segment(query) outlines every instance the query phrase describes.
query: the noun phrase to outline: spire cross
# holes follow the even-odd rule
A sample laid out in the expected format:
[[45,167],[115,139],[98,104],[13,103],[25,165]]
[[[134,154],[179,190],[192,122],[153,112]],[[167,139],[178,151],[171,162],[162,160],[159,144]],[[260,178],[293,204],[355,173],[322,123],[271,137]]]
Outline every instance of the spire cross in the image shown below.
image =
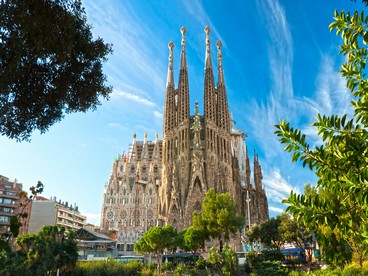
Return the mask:
[[222,64],[222,54],[221,49],[222,43],[219,39],[216,43],[218,50],[218,55],[217,53],[218,60],[218,62],[219,68]]
[[206,26],[204,30],[206,34],[206,46],[210,47],[209,46],[210,44],[210,40],[209,36],[210,30],[209,26]]
[[181,31],[182,37],[181,43],[182,47],[181,55],[180,66],[181,69],[186,69],[186,60],[185,55],[186,57],[185,49],[186,41],[185,36],[186,32],[186,28],[183,26],[180,31]]
[[184,26],[181,28],[182,38],[181,44],[184,48],[186,42],[185,39],[186,28]]
[[206,34],[206,47],[205,64],[205,68],[211,68],[212,66],[210,50],[210,38],[209,33],[210,35],[210,30],[209,26],[206,26],[204,30]]
[[174,44],[171,40],[168,45],[169,49],[169,64],[168,69],[167,82],[166,86],[170,86],[168,85],[174,86],[174,82],[173,67],[173,50]]
[[169,49],[169,64],[172,65],[173,59],[173,50],[174,44],[171,40],[168,45]]

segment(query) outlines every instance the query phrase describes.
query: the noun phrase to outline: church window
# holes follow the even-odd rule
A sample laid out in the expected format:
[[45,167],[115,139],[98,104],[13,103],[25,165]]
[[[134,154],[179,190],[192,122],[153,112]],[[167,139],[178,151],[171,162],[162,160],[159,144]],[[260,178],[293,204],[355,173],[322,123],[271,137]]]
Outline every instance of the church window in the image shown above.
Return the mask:
[[135,167],[133,166],[131,166],[131,173],[134,173],[135,171]]
[[129,180],[130,182],[130,186],[134,186],[135,180],[134,178],[130,178]]

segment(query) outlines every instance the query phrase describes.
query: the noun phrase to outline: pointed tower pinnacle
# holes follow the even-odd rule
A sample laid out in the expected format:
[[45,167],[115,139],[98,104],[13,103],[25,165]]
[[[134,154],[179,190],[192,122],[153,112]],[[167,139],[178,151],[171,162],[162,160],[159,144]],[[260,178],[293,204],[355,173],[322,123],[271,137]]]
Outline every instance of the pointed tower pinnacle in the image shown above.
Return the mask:
[[224,80],[224,76],[222,64],[222,56],[221,49],[222,43],[219,39],[216,44],[218,49],[217,57],[218,59],[218,86],[223,85],[225,84]]
[[185,48],[186,42],[185,38],[186,28],[184,27],[181,28],[182,38],[181,42],[182,48],[181,56],[180,67],[182,69],[187,67],[186,60],[186,53]]
[[206,26],[204,30],[206,34],[206,46],[205,63],[205,68],[212,68],[212,64],[210,50],[210,30],[209,26]]
[[167,83],[166,87],[170,86],[174,87],[174,79],[173,62],[173,50],[174,44],[171,40],[168,45],[169,49],[169,61],[168,70],[167,79]]

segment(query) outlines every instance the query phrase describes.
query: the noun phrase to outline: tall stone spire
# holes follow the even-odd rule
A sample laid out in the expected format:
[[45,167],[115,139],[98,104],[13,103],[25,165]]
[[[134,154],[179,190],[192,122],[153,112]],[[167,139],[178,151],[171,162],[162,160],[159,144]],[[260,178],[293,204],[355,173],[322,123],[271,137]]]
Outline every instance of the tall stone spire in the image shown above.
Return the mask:
[[217,86],[219,87],[221,85],[225,85],[223,69],[222,64],[222,54],[221,49],[222,43],[219,39],[216,44],[218,49],[217,57],[218,59],[218,82]]
[[164,133],[174,128],[176,124],[176,112],[175,108],[176,103],[175,90],[174,76],[173,65],[173,49],[174,45],[172,41],[168,44],[169,50],[169,61],[167,78],[166,93],[166,97],[164,111]]
[[169,63],[168,67],[167,82],[166,86],[172,85],[170,86],[174,87],[174,78],[173,61],[173,50],[174,44],[172,41],[168,44],[169,50]]
[[210,29],[207,25],[204,30],[206,34],[206,44],[205,65],[205,69],[204,92],[204,115],[207,120],[216,123],[216,106],[217,104],[216,93],[214,85],[214,78],[213,74],[211,57],[210,48],[210,39],[209,35],[210,33]]
[[218,49],[217,57],[218,59],[218,71],[217,94],[217,125],[223,129],[227,132],[230,132],[231,123],[230,120],[230,116],[228,108],[228,104],[225,85],[224,74],[222,64],[222,56],[221,49],[222,43],[219,39],[216,44]]
[[255,150],[254,153],[254,163],[253,167],[254,171],[254,179],[255,189],[258,191],[262,191],[262,178],[263,180],[262,170],[258,160],[258,156]]
[[189,120],[190,113],[189,98],[188,72],[186,58],[186,50],[185,48],[186,44],[185,35],[186,31],[185,27],[182,27],[181,30],[182,38],[181,42],[182,48],[181,52],[180,65],[179,79],[178,90],[178,113],[179,111],[178,118],[178,124],[179,124],[184,121]]

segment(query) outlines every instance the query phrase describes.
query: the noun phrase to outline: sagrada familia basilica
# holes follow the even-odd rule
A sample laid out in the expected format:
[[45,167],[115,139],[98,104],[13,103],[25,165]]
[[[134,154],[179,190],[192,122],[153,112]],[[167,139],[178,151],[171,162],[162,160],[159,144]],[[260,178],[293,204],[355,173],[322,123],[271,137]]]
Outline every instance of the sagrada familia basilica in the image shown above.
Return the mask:
[[105,188],[101,217],[101,229],[107,231],[113,229],[116,233],[118,253],[122,255],[133,253],[135,242],[152,226],[172,224],[177,230],[190,226],[193,211],[200,211],[202,201],[207,191],[212,188],[219,193],[229,193],[237,203],[239,213],[244,216],[246,223],[243,232],[251,225],[260,223],[268,219],[268,204],[265,190],[262,184],[262,173],[257,154],[254,152],[253,171],[252,175],[248,152],[245,142],[245,133],[237,129],[228,106],[223,68],[222,64],[221,41],[217,41],[217,86],[215,82],[210,47],[210,28],[205,28],[205,61],[203,115],[199,114],[198,101],[194,107],[194,114],[190,115],[190,100],[186,51],[185,27],[180,30],[182,34],[179,78],[177,87],[174,80],[173,43],[169,42],[169,59],[164,110],[163,131],[162,140],[157,133],[154,140],[149,140],[146,133],[141,141],[134,135],[128,153],[118,157],[112,165],[112,172],[108,183]]

